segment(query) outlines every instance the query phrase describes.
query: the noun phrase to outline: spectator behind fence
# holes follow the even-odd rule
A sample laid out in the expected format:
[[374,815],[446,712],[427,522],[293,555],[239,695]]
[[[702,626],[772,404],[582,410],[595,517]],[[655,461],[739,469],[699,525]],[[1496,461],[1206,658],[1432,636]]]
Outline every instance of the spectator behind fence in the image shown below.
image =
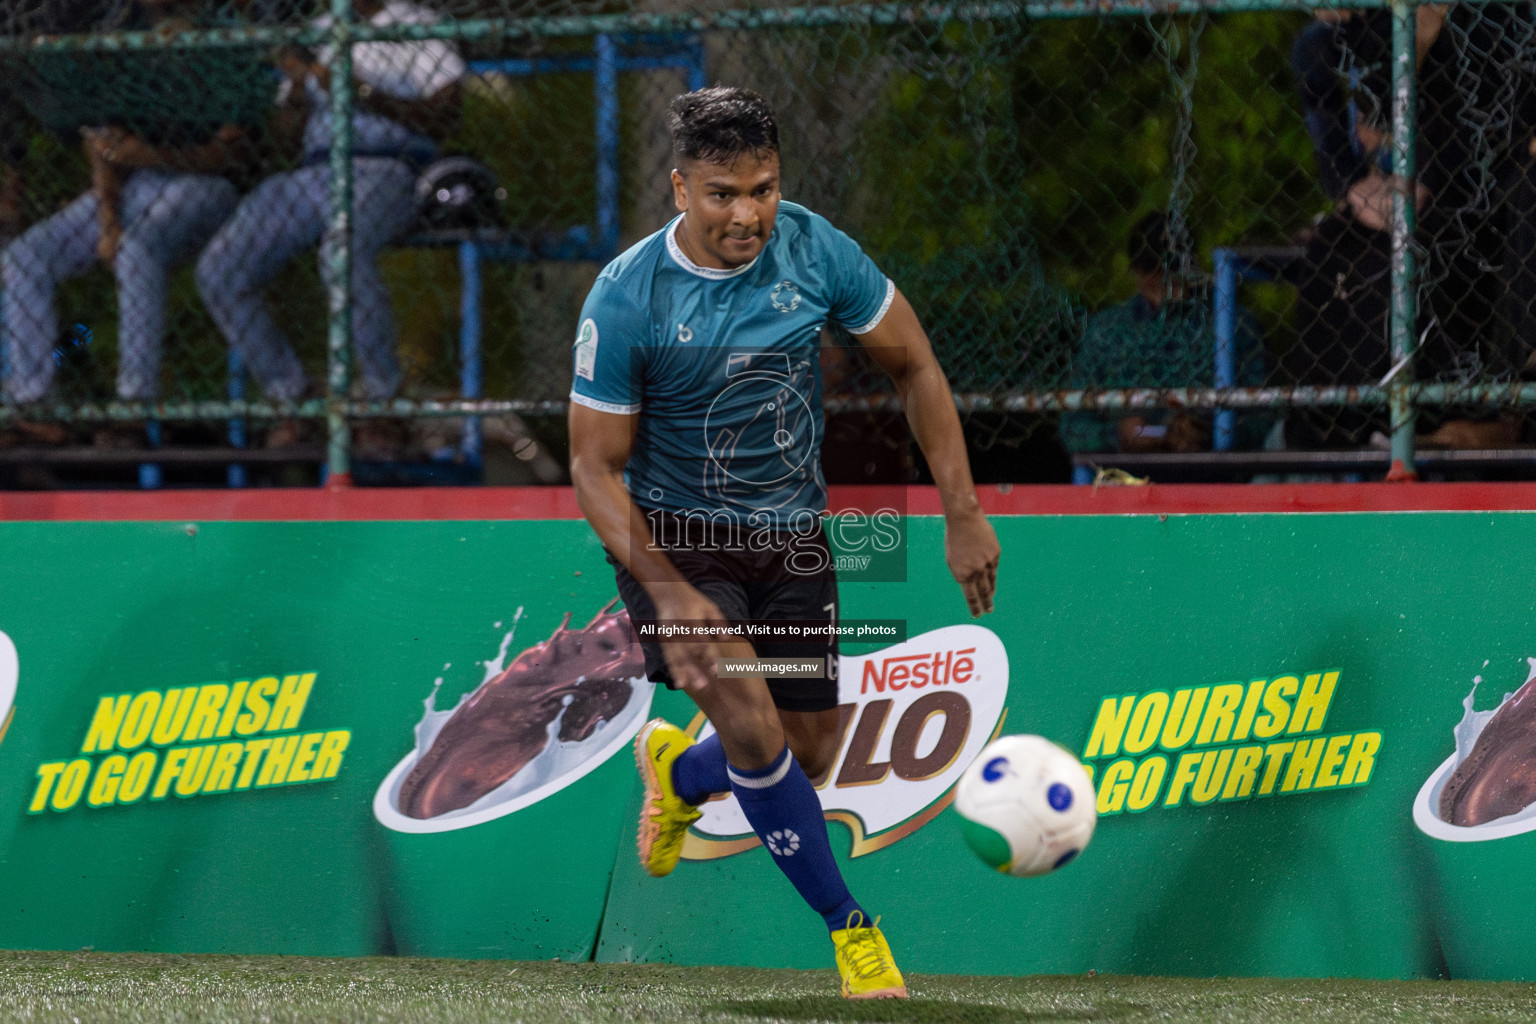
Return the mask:
[[[372,400],[394,397],[401,382],[390,296],[376,262],[382,249],[412,222],[416,174],[437,155],[438,141],[455,124],[459,109],[459,82],[467,67],[452,45],[442,41],[361,43],[353,46],[356,105],[353,121],[353,205],[350,219],[353,343],[363,393]],[[291,47],[282,55],[283,86],[279,93],[280,121],[302,126],[303,167],[268,178],[243,200],[232,218],[207,246],[198,263],[198,288],[220,329],[272,401],[295,401],[312,391],[304,370],[285,334],[263,301],[262,290],[288,261],[321,240],[327,221],[331,138],[329,49],[313,54]],[[354,10],[375,27],[433,22],[433,13],[406,0],[354,0]],[[370,436],[366,427],[357,437],[360,455],[383,454],[370,448],[391,448],[396,440],[386,429]],[[280,422],[268,435],[269,447],[297,440],[295,423]],[[320,245],[321,277],[330,278],[331,246]]]
[[[1535,29],[1528,6],[1456,4],[1417,7],[1416,34],[1419,86],[1416,202],[1419,262],[1417,352],[1412,366],[1396,369],[1418,380],[1457,384],[1510,378],[1525,361],[1536,335],[1532,257],[1536,255],[1536,192],[1531,185],[1532,85],[1524,50]],[[1323,185],[1338,206],[1308,234],[1305,257],[1287,274],[1298,287],[1297,340],[1284,359],[1290,377],[1302,385],[1377,384],[1393,370],[1388,335],[1391,271],[1391,203],[1402,182],[1391,173],[1391,14],[1385,11],[1357,11],[1337,21],[1320,22],[1303,31],[1293,56]],[[1350,447],[1383,441],[1388,425],[1385,410],[1298,409],[1287,425],[1288,442],[1301,447]],[[1469,409],[1420,409],[1421,445],[1489,448],[1511,443],[1518,429],[1514,421]]]
[[[1208,296],[1172,269],[1172,247],[1166,214],[1155,212],[1143,217],[1131,229],[1128,247],[1131,270],[1137,281],[1137,294],[1128,301],[1099,311],[1090,318],[1072,360],[1071,386],[1078,389],[1214,387],[1214,315]],[[1195,452],[1211,448],[1210,416],[1182,411],[1152,410],[1129,413],[1068,412],[1061,419],[1061,437],[1068,452]],[[1258,325],[1247,311],[1238,309],[1234,337],[1237,385],[1258,386],[1266,382],[1267,362]],[[1237,448],[1260,448],[1272,418],[1262,413],[1243,413],[1237,417]]]
[[[28,219],[24,201],[27,189],[24,167],[30,140],[39,127],[22,101],[29,77],[25,62],[14,52],[0,58],[0,251],[25,229]],[[93,27],[108,22],[117,0],[51,0],[38,4],[0,3],[0,35],[25,39],[41,35],[69,34],[88,31]]]
[[[119,313],[117,396],[126,401],[152,401],[159,396],[168,273],[177,263],[192,258],[235,208],[239,193],[225,173],[253,156],[246,127],[191,119],[182,109],[145,110],[128,124],[110,123],[81,129],[91,172],[91,189],[57,213],[36,224],[5,248],[0,264],[4,287],[0,302],[9,351],[5,396],[12,403],[34,403],[48,396],[56,369],[54,350],[61,332],[55,294],[60,283],[88,272],[99,261],[113,268],[117,280]],[[118,28],[173,32],[190,27],[197,0],[141,0],[129,8]],[[96,443],[116,447],[143,443],[141,426],[99,430]],[[20,427],[24,440],[59,443],[68,437],[61,427],[32,424]],[[112,78],[81,82],[85,89],[112,90]],[[155,73],[175,74],[177,56],[170,54]],[[187,69],[185,82],[197,82],[199,75]]]
[[1351,71],[1343,66],[1345,25],[1353,18],[1349,10],[1325,9],[1314,12],[1314,21],[1303,29],[1294,42],[1291,59],[1303,108],[1305,124],[1310,136],[1323,190],[1330,199],[1341,200],[1351,184],[1366,174],[1368,157],[1355,136],[1355,106],[1348,101]]

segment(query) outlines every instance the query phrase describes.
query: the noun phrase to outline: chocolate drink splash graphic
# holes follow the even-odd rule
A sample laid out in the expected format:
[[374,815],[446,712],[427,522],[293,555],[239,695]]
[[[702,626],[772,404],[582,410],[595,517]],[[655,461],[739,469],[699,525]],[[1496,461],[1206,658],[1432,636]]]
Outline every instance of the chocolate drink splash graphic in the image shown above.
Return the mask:
[[1488,721],[1469,753],[1446,782],[1440,796],[1439,813],[1442,820],[1457,826],[1476,826],[1522,811],[1536,801],[1536,673],[1502,704]]
[[468,806],[516,775],[547,747],[557,718],[560,723],[554,737],[564,743],[589,738],[601,723],[614,720],[635,693],[629,680],[645,675],[643,654],[626,612],[612,610],[617,600],[604,607],[590,623],[578,630],[569,629],[569,613],[549,639],[520,653],[507,669],[481,686],[453,712],[427,751],[414,766],[400,786],[397,806],[404,815],[423,820]]

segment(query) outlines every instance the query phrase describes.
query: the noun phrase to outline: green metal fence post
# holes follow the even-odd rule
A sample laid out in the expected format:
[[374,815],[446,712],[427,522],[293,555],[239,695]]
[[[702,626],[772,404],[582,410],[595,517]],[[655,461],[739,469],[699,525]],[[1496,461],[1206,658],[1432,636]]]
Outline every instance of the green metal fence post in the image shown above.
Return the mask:
[[326,285],[328,305],[327,387],[328,466],[327,485],[339,487],[350,486],[350,433],[345,406],[349,396],[352,323],[351,227],[353,171],[352,154],[352,115],[354,102],[352,44],[352,0],[331,0],[330,120],[331,124],[330,175],[325,249],[328,271]]
[[1416,214],[1415,144],[1417,139],[1416,104],[1416,4],[1408,0],[1394,0],[1392,7],[1393,36],[1393,130],[1392,135],[1393,181],[1391,257],[1391,368],[1384,383],[1389,387],[1392,461],[1387,480],[1417,480],[1414,458],[1416,412],[1411,393],[1414,375],[1413,358],[1416,346],[1416,300],[1417,268],[1413,248]]

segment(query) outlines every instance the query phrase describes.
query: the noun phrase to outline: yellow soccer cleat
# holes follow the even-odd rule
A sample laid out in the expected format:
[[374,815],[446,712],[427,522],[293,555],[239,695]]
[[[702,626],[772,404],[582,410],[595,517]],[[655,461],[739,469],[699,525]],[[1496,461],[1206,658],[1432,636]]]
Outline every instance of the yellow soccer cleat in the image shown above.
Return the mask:
[[636,761],[645,786],[645,798],[640,814],[637,844],[642,867],[652,876],[663,877],[671,873],[678,862],[689,826],[701,817],[701,811],[679,798],[673,789],[672,766],[677,757],[695,742],[682,731],[661,718],[650,720],[640,731],[635,742]]
[[865,928],[863,914],[856,911],[848,917],[847,928],[831,932],[844,997],[852,999],[887,998],[908,998],[908,991],[888,945],[878,926],[879,919]]

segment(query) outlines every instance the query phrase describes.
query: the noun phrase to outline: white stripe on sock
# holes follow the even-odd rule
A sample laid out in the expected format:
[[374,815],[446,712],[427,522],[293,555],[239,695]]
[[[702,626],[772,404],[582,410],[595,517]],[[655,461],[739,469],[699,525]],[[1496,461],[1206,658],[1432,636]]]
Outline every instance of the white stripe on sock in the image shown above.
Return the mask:
[[748,777],[740,774],[728,764],[727,768],[728,776],[732,782],[745,788],[756,789],[765,789],[777,784],[786,776],[793,761],[792,754],[786,749],[779,765],[769,775],[757,777]]

